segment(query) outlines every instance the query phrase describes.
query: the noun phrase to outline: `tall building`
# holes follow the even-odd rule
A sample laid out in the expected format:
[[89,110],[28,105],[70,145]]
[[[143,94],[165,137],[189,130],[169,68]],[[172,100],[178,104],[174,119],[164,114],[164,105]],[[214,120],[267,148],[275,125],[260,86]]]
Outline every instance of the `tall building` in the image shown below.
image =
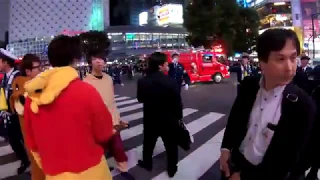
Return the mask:
[[66,32],[79,32],[91,30],[104,30],[104,27],[109,25],[109,0],[40,0],[10,0],[9,34],[10,34],[9,42],[20,41],[31,38],[40,38],[54,36]]
[[6,33],[9,29],[9,12],[10,0],[0,0],[0,10],[1,14],[0,19],[0,41],[5,41],[6,39],[5,35]]

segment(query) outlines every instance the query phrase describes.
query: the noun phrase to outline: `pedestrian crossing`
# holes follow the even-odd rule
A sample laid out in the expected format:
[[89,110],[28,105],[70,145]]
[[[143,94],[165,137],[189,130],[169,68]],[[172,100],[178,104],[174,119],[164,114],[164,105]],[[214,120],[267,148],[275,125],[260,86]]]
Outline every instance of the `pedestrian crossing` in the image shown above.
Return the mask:
[[[215,168],[220,154],[220,147],[226,121],[224,114],[213,112],[205,112],[195,109],[187,107],[183,109],[184,121],[188,129],[194,138],[194,142],[190,151],[186,152],[182,150],[179,150],[179,158],[178,171],[176,175],[173,179],[182,180],[180,179],[196,180],[200,178],[211,179],[215,179],[209,171]],[[136,166],[138,160],[142,158],[142,153],[143,127],[142,123],[143,113],[142,111],[143,105],[138,103],[137,99],[124,96],[115,95],[115,100],[123,121],[129,122],[131,128],[121,131],[121,135],[128,158],[128,168],[130,173],[139,180],[148,180],[152,179],[157,180],[164,180],[169,179],[166,172],[166,160],[165,149],[161,138],[158,139],[154,151],[153,172],[148,172]],[[22,180],[30,178],[16,176],[16,171],[20,164],[21,163],[14,158],[14,153],[9,145],[0,141],[0,179],[5,179],[7,180],[16,179]],[[118,170],[114,169],[112,172],[114,179],[122,179]],[[115,166],[114,158],[107,156],[109,166]],[[218,169],[214,171],[220,171]]]

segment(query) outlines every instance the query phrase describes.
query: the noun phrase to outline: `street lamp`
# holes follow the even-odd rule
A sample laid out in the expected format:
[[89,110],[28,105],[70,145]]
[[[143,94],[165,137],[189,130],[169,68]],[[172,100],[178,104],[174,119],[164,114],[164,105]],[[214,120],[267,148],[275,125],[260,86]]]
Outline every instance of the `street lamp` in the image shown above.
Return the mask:
[[315,57],[315,39],[316,35],[315,34],[314,19],[320,15],[320,13],[316,13],[311,15],[312,25],[312,30],[313,44],[313,60]]

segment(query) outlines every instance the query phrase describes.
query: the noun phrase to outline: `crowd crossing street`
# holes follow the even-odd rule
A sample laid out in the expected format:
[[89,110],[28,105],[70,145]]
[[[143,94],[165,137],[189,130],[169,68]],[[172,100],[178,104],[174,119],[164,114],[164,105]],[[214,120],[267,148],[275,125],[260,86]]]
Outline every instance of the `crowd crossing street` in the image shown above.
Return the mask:
[[[195,139],[191,149],[187,153],[181,149],[179,151],[179,156],[178,171],[172,179],[179,180],[184,179],[193,180],[220,179],[219,161],[221,141],[223,136],[225,124],[223,120],[227,115],[217,112],[203,112],[197,109],[185,107],[183,110],[184,117],[184,121],[188,129]],[[128,159],[128,166],[129,172],[139,180],[163,180],[170,179],[166,172],[166,156],[164,146],[160,137],[156,144],[153,155],[153,163],[154,167],[152,172],[148,172],[137,166],[137,161],[142,158],[142,139],[143,127],[142,122],[143,114],[142,110],[143,106],[135,99],[130,97],[115,95],[115,98],[122,120],[129,122],[131,128],[121,131],[121,137],[122,137]],[[16,159],[10,146],[2,140],[0,140],[0,179],[7,180],[29,180],[30,176],[28,170],[25,174],[18,176],[16,174],[16,170],[20,164]],[[111,155],[105,154],[110,167],[115,167],[115,162]],[[119,180],[123,179],[119,174],[119,170],[113,169],[112,174],[114,179]]]
[[[191,150],[187,152],[179,149],[179,170],[173,179],[190,179],[194,180],[203,178],[205,179],[206,174],[211,177],[213,173],[208,173],[210,169],[218,167],[216,164],[219,158],[221,141],[223,135],[225,123],[219,122],[225,115],[217,112],[209,112],[205,113],[195,109],[187,107],[183,109],[184,117],[184,121],[194,138],[194,142]],[[142,121],[143,115],[142,108],[142,104],[138,103],[137,99],[128,97],[115,95],[115,98],[122,120],[129,122],[130,128],[122,131],[121,134],[128,159],[128,168],[130,173],[139,179],[151,179],[160,180],[169,179],[166,172],[166,158],[165,151],[162,140],[159,137],[154,152],[154,167],[151,173],[144,170],[136,166],[137,162],[142,156],[142,138],[143,128]],[[17,167],[21,164],[16,159],[11,148],[8,144],[1,140],[0,145],[0,179],[10,180],[17,179],[30,179],[28,172],[24,175],[19,176],[15,175]],[[115,169],[111,172],[115,180],[120,179],[119,171]],[[115,165],[113,158],[107,154],[107,159],[110,167],[114,167]]]

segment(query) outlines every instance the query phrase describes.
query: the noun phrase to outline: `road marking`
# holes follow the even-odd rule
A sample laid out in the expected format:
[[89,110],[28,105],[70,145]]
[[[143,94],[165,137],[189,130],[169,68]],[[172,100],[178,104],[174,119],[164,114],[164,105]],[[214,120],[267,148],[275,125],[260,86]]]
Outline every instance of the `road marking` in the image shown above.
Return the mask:
[[[224,114],[216,113],[209,113],[197,119],[186,125],[189,130],[190,134],[193,135],[199,132],[206,127],[213,123],[217,121],[222,117],[224,116]],[[141,145],[126,152],[127,157],[128,155],[128,160],[127,164],[128,170],[129,170],[137,165],[138,160],[142,159],[142,145]],[[153,156],[156,156],[164,152],[165,150],[162,139],[158,138],[153,154]],[[110,164],[114,164],[115,162],[113,157],[107,160]],[[115,176],[119,174],[119,171],[115,170],[113,170],[111,175]]]
[[125,116],[122,116],[120,119],[124,121],[130,122],[131,121],[143,118],[143,112],[139,112]]
[[173,178],[169,178],[166,171],[153,178],[152,180],[167,180],[171,179],[176,180],[181,180],[185,179],[192,180],[197,180],[214,165],[218,160],[220,156],[221,140],[223,137],[224,133],[224,129],[221,131],[208,141],[194,151],[183,159],[178,163],[178,170],[174,177]]
[[0,147],[0,157],[13,153],[13,151],[10,145],[8,143],[8,145]]
[[119,113],[121,113],[131,111],[142,108],[143,106],[143,104],[137,104],[133,105],[121,108],[118,109]]
[[114,101],[119,101],[123,100],[130,99],[129,97],[118,97],[114,99],[116,100]]
[[139,101],[136,99],[131,99],[133,100],[129,100],[115,103],[118,105],[116,106],[120,106],[130,104],[136,103]]
[[[123,130],[122,132],[121,130],[121,137],[123,141],[124,141],[131,138],[139,135],[142,134],[143,130],[143,124],[142,124],[135,126],[131,128]],[[183,113],[184,117],[185,117],[198,111],[195,109],[189,108],[185,108],[183,111]]]

